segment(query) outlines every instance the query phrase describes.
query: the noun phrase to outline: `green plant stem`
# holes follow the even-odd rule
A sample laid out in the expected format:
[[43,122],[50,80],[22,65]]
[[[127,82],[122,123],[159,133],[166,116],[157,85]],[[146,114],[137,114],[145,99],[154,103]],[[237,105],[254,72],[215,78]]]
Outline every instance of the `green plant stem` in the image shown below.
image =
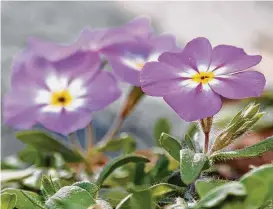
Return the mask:
[[75,132],[70,134],[69,133],[68,139],[71,145],[75,152],[76,151],[82,153],[83,153],[83,150],[81,146],[78,141],[78,139]]

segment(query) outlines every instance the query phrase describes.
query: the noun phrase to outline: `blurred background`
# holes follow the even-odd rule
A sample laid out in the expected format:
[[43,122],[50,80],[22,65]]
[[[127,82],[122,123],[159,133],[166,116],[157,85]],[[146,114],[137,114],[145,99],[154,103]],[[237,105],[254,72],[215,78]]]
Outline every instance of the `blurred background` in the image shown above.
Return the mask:
[[[203,36],[208,38],[213,45],[228,44],[243,48],[250,54],[259,54],[263,56],[262,62],[257,66],[256,70],[263,72],[267,79],[267,88],[268,92],[273,85],[273,2],[161,2],[137,1],[87,2],[1,2],[1,43],[1,63],[2,67],[1,86],[1,98],[9,88],[9,81],[11,72],[10,68],[14,55],[24,47],[29,36],[35,36],[45,39],[58,42],[71,42],[76,38],[83,27],[88,25],[94,28],[112,27],[121,25],[133,18],[140,15],[146,15],[150,17],[156,33],[164,32],[174,34],[181,46],[195,37]],[[182,136],[186,126],[180,118],[159,98],[145,97],[124,123],[122,130],[133,134],[138,140],[138,147],[143,149],[154,144],[152,129],[156,120],[161,117],[167,117],[171,122],[173,135]],[[125,83],[120,85],[124,92],[122,98],[105,110],[94,114],[94,120],[97,136],[101,137],[105,132],[114,119],[120,105],[125,98],[128,87]],[[14,138],[14,129],[1,124],[2,137],[1,144],[1,157],[16,153],[24,145]],[[273,122],[273,111],[268,115],[268,120]]]

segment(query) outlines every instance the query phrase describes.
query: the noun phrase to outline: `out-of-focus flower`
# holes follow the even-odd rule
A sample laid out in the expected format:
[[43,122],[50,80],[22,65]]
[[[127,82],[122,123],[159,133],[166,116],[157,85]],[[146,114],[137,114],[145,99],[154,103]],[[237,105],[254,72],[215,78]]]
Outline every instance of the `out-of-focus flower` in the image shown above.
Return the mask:
[[71,55],[77,51],[95,51],[104,54],[114,54],[123,50],[123,47],[129,43],[135,42],[137,38],[146,38],[151,36],[152,30],[149,18],[145,17],[139,17],[132,20],[126,24],[120,27],[115,28],[103,29],[96,29],[92,30],[91,28],[87,27],[83,29],[76,41],[70,44],[59,44],[47,41],[32,37],[33,38],[29,38],[28,44],[29,48],[37,54],[44,57],[49,60],[56,61],[64,58]]
[[91,122],[91,112],[103,109],[118,98],[121,93],[116,84],[116,81],[110,72],[100,71],[100,59],[98,53],[88,52],[78,52],[62,60],[55,62],[51,62],[43,58],[34,55],[30,52],[25,51],[18,56],[14,61],[12,78],[11,79],[11,90],[5,96],[3,103],[3,115],[5,123],[19,129],[28,129],[32,127],[36,124],[40,124],[52,131],[66,135],[79,129],[85,128]]
[[123,50],[121,53],[117,53],[113,55],[107,56],[107,58],[111,66],[113,71],[117,77],[121,80],[129,83],[136,86],[140,86],[140,72],[145,64],[152,61],[157,61],[159,56],[164,52],[177,52],[182,50],[177,47],[175,38],[171,35],[160,35],[160,36],[144,38],[138,38],[137,42],[131,43],[123,46]]
[[162,54],[159,58],[159,62],[151,62],[146,64],[141,72],[141,88],[147,95],[163,97],[166,102],[186,121],[192,121],[212,116],[216,114],[221,109],[222,103],[221,96],[231,99],[240,99],[250,97],[256,97],[261,95],[265,85],[265,79],[263,74],[255,71],[245,71],[245,70],[258,64],[261,60],[261,56],[256,55],[252,56],[246,54],[243,49],[232,46],[224,45],[219,45],[212,49],[210,42],[205,38],[196,38],[188,43],[182,53],[171,53],[167,52]]

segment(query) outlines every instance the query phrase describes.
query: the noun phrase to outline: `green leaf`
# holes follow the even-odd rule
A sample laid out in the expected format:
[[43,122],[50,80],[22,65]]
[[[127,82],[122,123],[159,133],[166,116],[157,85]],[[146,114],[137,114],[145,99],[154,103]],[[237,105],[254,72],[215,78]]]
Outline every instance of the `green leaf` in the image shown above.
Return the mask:
[[194,143],[191,137],[190,139],[190,136],[186,135],[185,135],[185,137],[183,141],[182,142],[182,147],[185,149],[189,149],[195,152],[196,152],[196,148]]
[[210,179],[208,180],[197,180],[195,184],[196,190],[197,192],[200,197],[201,198],[202,198],[211,190],[216,187],[224,184],[228,182],[229,181],[223,180],[218,180]]
[[133,193],[130,199],[130,207],[136,209],[153,209],[155,208],[152,200],[152,196],[151,191],[147,190],[139,192],[137,192]]
[[146,163],[150,161],[146,158],[140,156],[134,155],[124,155],[126,156],[121,156],[116,158],[106,165],[100,174],[98,179],[96,183],[99,187],[103,184],[104,180],[116,169],[119,167],[124,165],[128,163],[142,163],[140,162]]
[[127,134],[125,134],[123,133],[119,139],[114,139],[107,141],[107,143],[102,145],[102,146],[98,148],[98,151],[102,152],[117,151],[123,150],[124,154],[129,154],[135,151],[136,147],[136,140],[132,137]]
[[273,137],[270,137],[258,143],[248,147],[241,149],[233,151],[221,152],[216,152],[212,154],[209,158],[211,162],[223,161],[232,159],[241,158],[249,158],[256,157],[263,154],[263,153],[268,151],[273,150]]
[[95,184],[87,181],[83,181],[81,182],[77,182],[72,185],[73,186],[77,186],[85,190],[90,193],[91,196],[95,199],[96,199],[97,195],[98,190],[99,192],[99,187]]
[[226,199],[228,195],[239,196],[244,196],[247,194],[244,185],[238,182],[230,182],[216,187],[208,192],[197,204],[194,208],[201,208],[205,207],[207,208],[214,207],[218,205]]
[[45,209],[46,209],[42,202],[41,203],[39,198],[32,197],[34,196],[28,194],[28,193],[23,191],[22,189],[21,191],[26,198],[36,206],[36,208]]
[[14,208],[16,204],[17,198],[15,194],[3,193],[5,194],[1,194],[1,209],[12,209]]
[[53,153],[56,152],[60,153],[67,162],[79,162],[83,160],[81,154],[77,153],[65,145],[61,143],[47,134],[40,131],[34,130],[26,130],[28,131],[23,131],[17,132],[16,136],[19,140],[28,145],[32,146],[41,152],[49,152]]
[[34,164],[38,156],[38,149],[37,151],[34,147],[27,145],[29,146],[27,146],[22,150],[18,153],[18,156],[21,161],[31,164]]
[[60,190],[47,200],[45,204],[47,208],[54,209],[66,209],[65,205],[75,204],[79,204],[77,205],[82,206],[87,208],[90,206],[95,204],[95,200],[92,197],[88,191],[77,186],[64,186],[66,187],[62,187]]
[[173,158],[179,162],[180,160],[180,154],[181,146],[177,140],[168,134],[166,133],[162,133],[159,139],[159,145],[165,149]]
[[161,136],[161,135],[163,132],[167,134],[170,134],[171,130],[171,125],[168,119],[166,118],[160,118],[156,123],[154,129],[154,136],[157,142],[158,140]]
[[247,196],[244,201],[244,207],[247,208],[257,208],[261,206],[268,201],[273,201],[273,174],[272,176],[273,170],[273,166],[271,165],[264,165],[262,166],[254,169],[243,176],[240,180],[240,181],[245,187],[248,195]]
[[46,199],[47,199],[52,196],[57,192],[57,189],[56,189],[54,184],[52,180],[48,178],[44,175],[42,175],[41,186],[41,188],[40,189],[45,198]]
[[188,149],[182,149],[180,152],[180,164],[181,180],[187,185],[193,182],[200,174],[204,166],[207,161],[207,158],[205,154],[201,153],[194,153],[192,150]]
[[121,200],[125,198],[128,194],[128,192],[123,188],[118,187],[115,187],[107,189],[105,188],[101,188],[99,192],[99,197],[100,197],[107,200],[114,208],[118,205]]
[[[42,204],[41,201],[41,197],[35,193],[31,192],[17,189],[7,188],[9,189],[5,189],[0,193],[4,194],[9,193],[7,194],[12,194],[16,195],[17,199],[15,206],[16,208],[21,209],[37,209],[37,205],[33,203],[34,202],[30,201],[31,200],[24,195],[27,194],[27,196],[33,198],[31,199],[35,199],[38,202]],[[25,193],[23,195],[22,191]]]

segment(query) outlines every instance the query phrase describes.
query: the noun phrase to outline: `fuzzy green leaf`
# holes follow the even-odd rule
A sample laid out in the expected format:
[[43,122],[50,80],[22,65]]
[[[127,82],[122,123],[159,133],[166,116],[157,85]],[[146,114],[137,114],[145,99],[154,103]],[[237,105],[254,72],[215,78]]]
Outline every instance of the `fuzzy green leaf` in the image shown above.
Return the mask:
[[96,183],[99,187],[103,184],[104,180],[116,169],[128,163],[142,163],[140,162],[146,163],[150,161],[147,158],[135,155],[125,155],[116,158],[106,165],[100,174],[98,179]]
[[77,182],[72,185],[73,186],[77,186],[85,190],[90,193],[91,196],[95,199],[96,199],[97,195],[98,190],[99,192],[99,188],[96,184],[89,182],[81,181],[83,182]]
[[152,200],[152,196],[151,191],[147,190],[144,191],[133,193],[130,199],[130,207],[136,209],[153,209],[155,208]]
[[87,190],[80,188],[82,187],[74,186],[66,186],[64,187],[63,187],[56,193],[45,202],[46,207],[52,209],[66,209],[65,205],[70,205],[77,204],[80,206],[88,208],[90,206],[95,204],[95,201]]
[[182,144],[183,148],[192,150],[192,151],[196,152],[196,148],[194,142],[190,136],[189,135],[185,135],[185,137],[183,141],[182,140]]
[[204,166],[207,161],[207,158],[205,154],[201,153],[194,153],[192,150],[188,149],[182,149],[180,152],[180,164],[181,180],[187,185],[193,182],[200,174]]
[[194,208],[203,208],[203,207],[207,208],[214,207],[218,205],[226,199],[228,195],[239,196],[244,196],[247,194],[244,185],[238,182],[230,182],[216,187],[208,192],[197,204]]
[[17,198],[15,194],[3,193],[5,194],[1,194],[1,209],[12,209],[14,208],[16,204]]
[[21,131],[16,133],[16,137],[25,144],[29,145],[36,148],[38,150],[42,152],[48,152],[52,153],[56,152],[60,153],[67,162],[78,162],[82,161],[82,156],[65,145],[61,143],[47,134],[43,132],[36,130],[29,130],[25,131]]
[[211,179],[209,180],[197,180],[195,183],[196,190],[198,194],[200,197],[201,198],[202,198],[211,190],[216,187],[224,184],[228,182],[229,181],[223,180],[215,180]]
[[263,154],[263,153],[268,151],[273,150],[273,137],[270,137],[258,143],[248,147],[241,149],[233,151],[221,152],[216,152],[212,154],[209,158],[211,162],[214,162],[227,160],[239,158],[249,158],[256,157]]
[[178,141],[174,138],[168,134],[166,133],[162,133],[159,139],[159,145],[165,149],[173,158],[179,162],[180,160],[180,151],[182,148]]
[[168,119],[166,118],[160,118],[156,123],[154,129],[154,136],[157,142],[159,138],[160,138],[162,133],[164,132],[165,133],[170,134],[171,130],[171,125]]
[[264,165],[262,166],[254,169],[243,176],[240,180],[240,181],[245,187],[247,191],[247,196],[244,201],[244,208],[256,208],[260,207],[265,203],[268,201],[273,201],[273,174],[272,176],[273,170],[273,166],[271,165]]
[[[31,199],[35,199],[36,202],[42,205],[41,198],[40,196],[35,193],[27,191],[17,189],[7,188],[9,189],[5,189],[0,193],[4,194],[9,193],[7,194],[12,194],[16,195],[17,199],[15,206],[16,208],[23,209],[37,209],[37,205],[32,202],[28,197],[31,197]],[[26,196],[27,194],[27,198]]]

